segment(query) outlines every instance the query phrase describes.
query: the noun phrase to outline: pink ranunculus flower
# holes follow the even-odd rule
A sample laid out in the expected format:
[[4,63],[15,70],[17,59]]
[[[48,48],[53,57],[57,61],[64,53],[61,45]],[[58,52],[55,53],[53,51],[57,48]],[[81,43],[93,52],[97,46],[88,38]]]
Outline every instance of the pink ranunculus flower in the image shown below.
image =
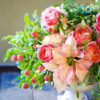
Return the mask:
[[45,61],[43,62],[48,62],[53,59],[52,50],[52,48],[54,48],[52,44],[45,44],[47,45],[43,45],[39,47],[38,48],[38,53],[37,54],[39,59]]
[[55,8],[54,7],[50,7],[48,8],[44,11],[42,12],[41,19],[41,24],[42,26],[53,27],[56,25],[59,20],[60,16],[60,12]]
[[43,39],[42,43],[45,44],[52,44],[57,46],[57,45],[61,44],[62,40],[63,42],[63,37],[59,34],[50,34],[52,35],[48,35]]
[[99,13],[96,18],[96,24],[94,24],[94,26],[98,34],[100,34],[100,13]]
[[[53,71],[53,77],[54,85],[57,89],[60,92],[64,90],[66,87],[67,89],[67,84],[71,85],[71,86],[76,84],[79,80],[82,81],[84,80],[88,72],[88,68],[94,63],[89,60],[86,60],[85,57],[81,58],[81,60],[76,60],[75,57],[79,57],[79,54],[82,54],[78,52],[80,51],[78,50],[76,41],[73,36],[74,35],[72,35],[68,37],[64,44],[60,47],[55,48],[52,50],[53,56],[53,58],[51,63],[50,65],[50,61],[47,65],[47,63],[43,65],[49,69],[51,70],[49,71]],[[71,59],[70,62],[72,59],[73,64],[71,65],[69,64],[69,60],[67,59]]]
[[78,24],[76,27],[76,29],[74,33],[74,37],[77,42],[77,44],[83,44],[81,43],[85,41],[88,42],[91,40],[92,35],[92,31],[90,27],[86,25],[84,28],[83,28],[81,24]]

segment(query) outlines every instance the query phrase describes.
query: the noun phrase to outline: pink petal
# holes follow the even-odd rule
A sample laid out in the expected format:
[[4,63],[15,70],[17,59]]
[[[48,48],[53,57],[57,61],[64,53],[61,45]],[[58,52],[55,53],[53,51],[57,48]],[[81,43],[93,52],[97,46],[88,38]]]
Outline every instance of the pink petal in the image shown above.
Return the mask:
[[52,59],[51,61],[50,61],[46,63],[42,63],[45,68],[46,69],[53,72],[55,70],[59,67],[57,64],[56,65]]
[[65,82],[67,75],[68,71],[68,67],[70,67],[66,64],[62,64],[64,65],[60,65],[58,70],[59,72],[59,76],[62,81]]
[[66,63],[66,58],[64,57],[63,56],[59,51],[60,48],[57,48],[53,50],[53,58],[56,64],[61,64],[59,65],[64,64]]
[[81,62],[78,63],[77,61],[76,66],[76,75],[81,82],[85,79],[87,74],[88,74],[88,71],[85,67],[83,63],[83,66]]
[[[66,86],[67,84],[72,85],[76,84],[78,80],[77,80],[75,68],[72,66],[68,66],[67,64],[65,65],[59,66],[59,70],[58,68],[59,72],[59,76],[62,81],[66,83]],[[60,75],[60,73],[61,73],[61,74]]]
[[68,48],[67,52],[68,56],[76,56],[77,54],[77,44],[75,39],[72,34],[71,36],[69,35],[65,43],[67,46],[68,44]]
[[65,90],[67,86],[66,85],[61,79],[60,81],[59,74],[58,70],[55,70],[53,74],[53,77],[54,85],[56,88],[58,92],[59,93]]
[[59,51],[60,51],[60,52],[64,57],[68,57],[69,55],[70,48],[69,45],[65,44],[63,44]]
[[66,84],[73,85],[77,83],[78,81],[77,77],[76,76],[76,72],[74,67],[72,66],[71,68],[71,65],[68,69],[66,80],[65,79]]

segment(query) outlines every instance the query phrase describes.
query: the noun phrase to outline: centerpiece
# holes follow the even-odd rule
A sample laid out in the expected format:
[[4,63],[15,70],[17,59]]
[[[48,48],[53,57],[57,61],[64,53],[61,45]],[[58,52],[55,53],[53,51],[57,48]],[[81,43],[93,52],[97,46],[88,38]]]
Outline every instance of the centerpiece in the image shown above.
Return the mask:
[[[37,85],[39,90],[41,88],[43,84],[50,84],[57,88],[58,93],[62,92],[63,91],[67,91],[64,95],[66,95],[67,97],[64,99],[63,96],[58,98],[59,100],[73,100],[75,99],[82,100],[83,97],[81,91],[85,91],[91,89],[95,100],[96,100],[96,98],[95,94],[99,96],[100,96],[100,3],[98,0],[95,4],[91,4],[87,6],[85,6],[82,4],[78,4],[73,1],[75,0],[66,0],[68,1],[63,1],[63,2],[60,7],[56,4],[52,6],[49,7],[42,12],[41,17],[38,17],[36,11],[34,11],[33,18],[32,20],[29,19],[28,14],[25,14],[25,15],[24,19],[26,24],[25,25],[24,31],[16,32],[16,35],[9,35],[3,38],[3,40],[11,39],[8,43],[12,45],[12,47],[11,48],[7,50],[7,52],[4,57],[4,61],[6,61],[11,56],[11,60],[15,61],[17,65],[17,66],[21,71],[21,75],[20,75],[15,79],[17,80],[21,80],[19,84],[19,88],[23,87],[21,88],[27,89],[31,85],[32,85],[34,90]],[[67,95],[72,95],[72,92],[73,91],[77,92],[76,93],[77,97],[70,99],[72,98]],[[98,90],[94,91],[92,89],[96,87],[98,87]],[[68,89],[71,93],[67,94]],[[80,97],[79,95],[80,92]],[[86,100],[88,99],[83,99]]]

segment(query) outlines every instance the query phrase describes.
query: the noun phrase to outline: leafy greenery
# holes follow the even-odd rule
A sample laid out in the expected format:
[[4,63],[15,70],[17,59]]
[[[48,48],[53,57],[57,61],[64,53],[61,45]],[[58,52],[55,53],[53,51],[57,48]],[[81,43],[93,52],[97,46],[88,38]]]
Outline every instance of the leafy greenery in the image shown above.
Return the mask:
[[[36,71],[38,66],[42,64],[43,61],[39,60],[38,60],[37,56],[37,52],[36,48],[33,47],[34,44],[37,44],[37,46],[41,45],[41,42],[44,37],[44,36],[49,34],[49,32],[41,28],[40,22],[40,18],[37,15],[37,11],[34,11],[32,22],[29,18],[28,14],[25,14],[24,19],[25,23],[24,32],[23,31],[17,32],[16,31],[16,35],[9,35],[5,37],[2,38],[2,40],[5,40],[10,39],[8,43],[12,46],[11,48],[7,50],[7,52],[4,57],[4,63],[10,56],[12,61],[12,55],[19,55],[19,54],[23,55],[24,59],[23,61],[18,61],[16,62],[17,66],[21,71],[21,75],[20,75],[16,78],[17,82],[19,80],[21,80],[19,86],[19,88],[21,88],[23,83],[25,82],[29,84],[30,85],[31,85],[31,81],[30,81],[33,76],[35,76],[37,79],[37,83],[34,85],[39,84],[39,88],[41,88],[44,83],[44,75],[49,74],[52,72],[47,72],[45,69],[44,72],[39,71],[37,75],[37,72]],[[31,32],[33,31],[37,31],[38,33],[39,38],[37,41],[33,36],[32,38]],[[24,74],[25,69],[27,69],[31,71],[31,74],[30,75],[26,77]]]

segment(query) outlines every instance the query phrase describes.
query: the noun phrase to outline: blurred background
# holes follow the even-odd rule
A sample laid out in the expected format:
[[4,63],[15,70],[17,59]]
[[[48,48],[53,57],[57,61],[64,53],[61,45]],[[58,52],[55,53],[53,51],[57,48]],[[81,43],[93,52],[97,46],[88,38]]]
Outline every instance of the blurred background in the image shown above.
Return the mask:
[[[63,0],[0,0],[0,96],[0,100],[56,100],[57,93],[55,89],[51,89],[48,87],[43,86],[45,87],[40,91],[36,91],[34,92],[33,93],[31,89],[26,90],[20,89],[18,89],[18,83],[20,82],[16,82],[14,79],[20,74],[20,71],[17,69],[15,64],[10,64],[12,63],[9,59],[5,65],[3,62],[3,57],[6,52],[6,51],[9,47],[8,43],[1,40],[2,37],[7,35],[10,34],[15,34],[16,31],[23,31],[24,29],[24,14],[27,12],[32,20],[32,15],[34,10],[37,9],[38,13],[39,17],[40,16],[42,11],[46,8],[53,4],[58,4],[60,5]],[[75,0],[79,3],[86,3],[92,0]],[[48,93],[50,97],[49,99],[48,97]]]

